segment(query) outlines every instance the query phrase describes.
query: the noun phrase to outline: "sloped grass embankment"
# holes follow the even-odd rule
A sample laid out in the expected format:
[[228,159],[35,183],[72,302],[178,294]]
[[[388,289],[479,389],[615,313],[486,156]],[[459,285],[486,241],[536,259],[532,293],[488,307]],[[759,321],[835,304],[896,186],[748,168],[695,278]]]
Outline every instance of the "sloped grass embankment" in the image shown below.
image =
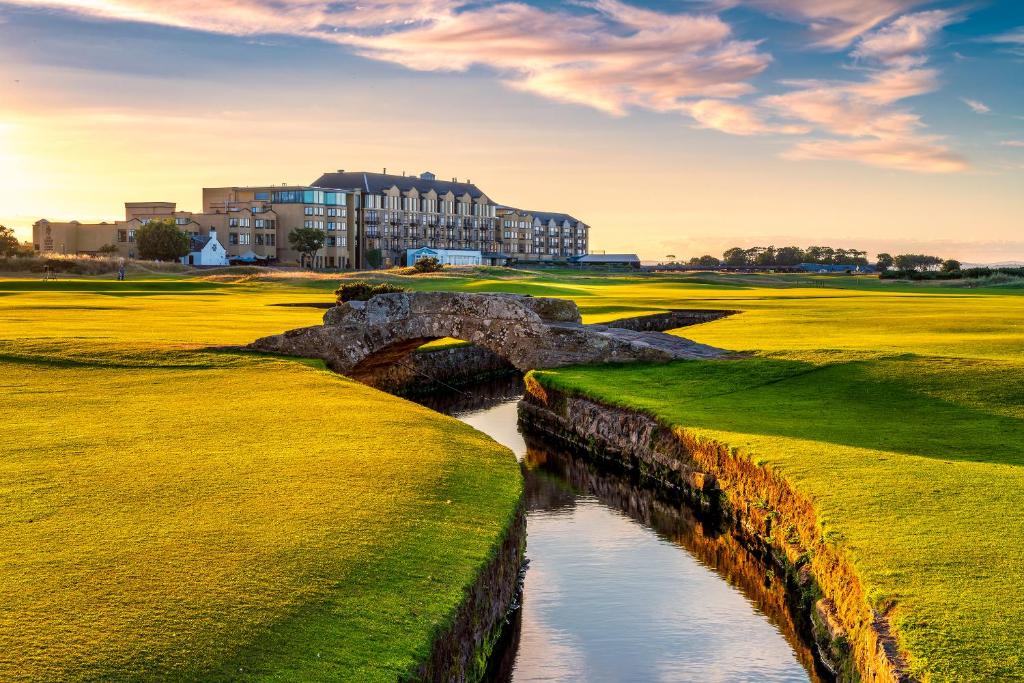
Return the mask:
[[30,283],[0,280],[0,393],[6,400],[0,430],[0,676],[4,680],[37,679],[230,678],[389,680],[410,674],[427,659],[515,519],[522,489],[518,469],[507,449],[456,421],[299,362],[201,351],[205,345],[233,344],[317,320],[319,312],[268,306],[310,295],[290,288],[208,285],[191,280],[140,282]]

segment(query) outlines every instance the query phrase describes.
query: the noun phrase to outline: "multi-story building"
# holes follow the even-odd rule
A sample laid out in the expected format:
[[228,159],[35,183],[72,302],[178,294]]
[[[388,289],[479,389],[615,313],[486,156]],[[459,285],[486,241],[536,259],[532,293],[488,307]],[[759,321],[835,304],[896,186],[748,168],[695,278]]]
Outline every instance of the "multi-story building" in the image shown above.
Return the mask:
[[301,255],[293,250],[287,238],[297,228],[316,228],[326,233],[325,245],[307,265],[319,269],[345,269],[403,265],[409,249],[480,250],[483,263],[500,264],[521,261],[559,261],[587,253],[589,226],[567,214],[529,211],[498,205],[471,182],[442,181],[429,172],[415,176],[339,171],[322,175],[308,186],[276,186],[203,188],[203,212],[177,211],[174,202],[126,202],[124,221],[97,224],[36,222],[33,241],[37,252],[96,253],[106,245],[113,245],[121,256],[135,257],[135,231],[151,219],[172,219],[180,229],[194,237],[206,237],[213,229],[231,258],[286,263],[300,261]]
[[360,267],[380,265],[404,265],[407,249],[424,248],[481,251],[485,263],[502,259],[500,240],[496,236],[496,204],[471,182],[443,181],[428,172],[415,176],[339,171],[323,175],[312,183],[315,187],[354,191],[360,197],[358,217],[359,250],[354,259]]
[[525,210],[502,206],[497,213],[503,248],[512,261],[559,261],[588,253],[589,243],[589,226],[568,214]]

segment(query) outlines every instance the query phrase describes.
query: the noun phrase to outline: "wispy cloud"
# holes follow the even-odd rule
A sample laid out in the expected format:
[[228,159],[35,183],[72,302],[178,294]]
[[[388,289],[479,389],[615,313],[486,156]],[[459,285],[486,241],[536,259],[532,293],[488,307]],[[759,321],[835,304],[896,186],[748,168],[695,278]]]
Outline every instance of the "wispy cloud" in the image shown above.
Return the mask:
[[968,98],[960,98],[962,102],[968,106],[973,112],[980,114],[985,114],[990,113],[991,109],[985,104],[977,100]]
[[586,106],[620,117],[636,109],[680,114],[700,127],[737,135],[830,135],[840,140],[807,140],[795,147],[789,158],[845,158],[894,168],[946,172],[963,168],[965,163],[947,150],[936,136],[926,135],[921,117],[897,103],[938,88],[938,71],[925,67],[927,50],[943,27],[957,19],[952,12],[937,10],[908,13],[920,0],[714,0],[699,6],[707,9],[741,3],[809,25],[818,46],[833,49],[852,47],[853,66],[866,76],[860,81],[807,80],[783,82],[786,92],[760,97],[752,82],[773,60],[759,41],[736,37],[730,25],[714,12],[673,12],[648,9],[616,0],[568,0],[572,6],[541,6],[511,1],[486,4],[468,0],[226,0],[211,3],[198,0],[0,0],[15,4],[58,9],[94,17],[145,22],[252,38],[276,35],[298,36],[342,45],[364,57],[423,71],[461,71],[482,66],[510,87],[553,100]]
[[1024,45],[1024,26],[1022,26],[1007,32],[986,38],[987,42],[1017,44]]
[[927,59],[922,52],[929,47],[940,30],[954,21],[954,16],[951,12],[943,10],[932,10],[902,16],[880,29],[862,37],[852,53],[854,57],[872,59],[887,64],[901,65],[906,67],[919,65]]
[[1015,148],[1024,148],[1024,140],[1010,139],[1012,140],[1004,140],[1000,142],[1000,145],[1003,146]]
[[236,35],[290,34],[348,46],[364,57],[400,64],[411,69],[461,71],[477,65],[493,69],[510,86],[561,101],[578,103],[620,116],[634,106],[659,111],[680,111],[683,98],[730,98],[752,91],[748,80],[765,69],[772,59],[753,42],[733,38],[730,26],[716,15],[658,12],[611,0],[581,0],[573,10],[542,8],[518,2],[479,5],[468,1],[414,0],[329,2],[324,0],[233,0],[211,3],[188,0],[12,0],[18,4],[53,7],[87,15],[147,22]]
[[917,172],[936,173],[958,172],[967,169],[966,160],[948,148],[941,137],[924,133],[925,125],[920,116],[899,103],[906,99],[934,91],[940,86],[937,69],[925,68],[927,57],[924,51],[932,44],[938,31],[956,19],[949,11],[931,10],[902,16],[861,36],[851,53],[868,75],[861,81],[806,80],[786,82],[791,91],[762,98],[758,103],[784,119],[809,125],[821,133],[839,137],[801,141],[783,155],[790,159],[844,159],[869,165]]
[[734,4],[742,4],[757,8],[763,11],[806,24],[812,33],[816,46],[828,49],[844,49],[860,36],[898,15],[924,4],[927,0],[734,0]]
[[940,138],[934,137],[907,137],[875,138],[848,140],[811,140],[801,142],[783,154],[785,158],[804,160],[854,160],[872,166],[924,173],[951,173],[965,170],[968,166],[966,160],[943,145]]

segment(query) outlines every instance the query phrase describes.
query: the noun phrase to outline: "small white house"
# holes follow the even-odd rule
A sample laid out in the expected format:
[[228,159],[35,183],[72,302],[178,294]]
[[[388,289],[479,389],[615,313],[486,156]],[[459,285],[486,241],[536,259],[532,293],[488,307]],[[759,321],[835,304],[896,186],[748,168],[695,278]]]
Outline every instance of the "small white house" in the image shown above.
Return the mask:
[[182,264],[198,266],[225,266],[229,265],[227,252],[217,239],[215,230],[211,230],[208,236],[190,236],[190,253],[181,259]]
[[425,257],[432,257],[437,258],[442,265],[482,265],[482,252],[478,250],[461,250],[433,249],[424,247],[417,249],[407,249],[407,265],[410,266],[414,265],[418,259]]

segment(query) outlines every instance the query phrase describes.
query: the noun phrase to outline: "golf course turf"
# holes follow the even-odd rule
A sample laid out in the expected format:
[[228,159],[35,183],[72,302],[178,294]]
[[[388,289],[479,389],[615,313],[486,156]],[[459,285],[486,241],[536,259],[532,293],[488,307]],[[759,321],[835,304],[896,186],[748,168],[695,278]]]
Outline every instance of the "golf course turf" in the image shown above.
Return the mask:
[[297,299],[293,288],[163,280],[108,287],[109,282],[1,283],[0,381],[5,410],[0,434],[0,680],[220,678],[394,680],[422,662],[508,526],[519,500],[522,481],[510,452],[461,423],[314,367],[293,361],[200,350],[206,345],[242,343],[260,335],[314,322],[323,312],[267,305]]
[[[96,678],[118,671],[141,677],[161,670],[182,677],[242,672],[268,678],[343,672],[355,680],[393,678],[425,655],[434,627],[448,617],[511,515],[520,494],[519,475],[508,452],[450,420],[295,361],[202,351],[317,322],[323,311],[268,304],[330,301],[337,279],[256,278],[227,281],[166,277],[114,286],[106,281],[0,281],[0,380],[8,406],[0,435],[5,448],[0,465],[0,592],[9,609],[0,612],[0,676]],[[813,502],[825,538],[846,554],[874,608],[888,615],[914,676],[931,681],[1024,680],[1024,301],[1024,291],[902,284],[842,277],[590,275],[485,271],[455,276],[388,278],[411,288],[509,292],[573,298],[589,323],[675,308],[738,309],[733,317],[677,331],[685,337],[746,354],[726,361],[569,368],[534,373],[545,385],[635,410],[738,449],[736,455],[777,471]]]

